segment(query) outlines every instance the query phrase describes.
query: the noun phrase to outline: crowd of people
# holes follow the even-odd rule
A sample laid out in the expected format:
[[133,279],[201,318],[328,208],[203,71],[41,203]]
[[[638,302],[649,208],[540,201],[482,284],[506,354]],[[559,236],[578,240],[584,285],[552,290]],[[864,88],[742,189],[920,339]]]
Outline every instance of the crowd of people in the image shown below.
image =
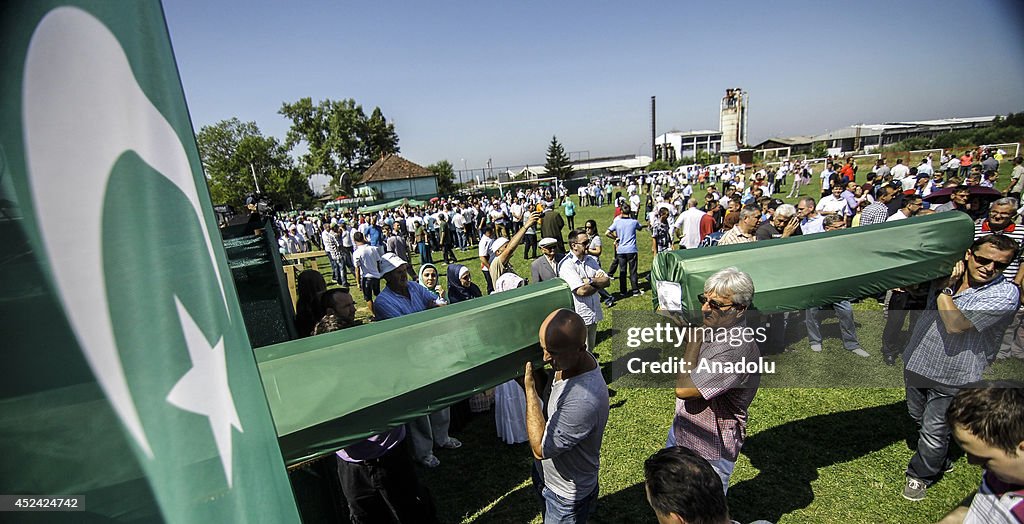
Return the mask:
[[[981,500],[1021,517],[1020,490],[1024,467],[1015,452],[1024,452],[1020,390],[993,388],[980,400],[972,387],[996,358],[1024,358],[1023,325],[1014,315],[1021,305],[1019,259],[1024,230],[1018,223],[1019,186],[1024,184],[1022,158],[1014,158],[1010,185],[1002,194],[975,192],[978,187],[993,188],[999,163],[991,152],[980,152],[977,163],[943,158],[933,169],[930,155],[910,169],[899,158],[891,169],[881,158],[861,185],[853,159],[828,160],[820,174],[822,197],[802,196],[795,207],[777,198],[791,174],[794,199],[813,178],[807,163],[795,162],[750,174],[740,167],[652,174],[625,180],[622,188],[602,179],[580,186],[575,203],[563,188],[517,190],[498,197],[444,198],[420,208],[401,207],[376,213],[303,214],[277,221],[283,254],[323,248],[331,262],[333,280],[342,287],[331,289],[317,271],[300,273],[296,325],[303,337],[357,325],[355,304],[347,288],[357,286],[367,304],[370,321],[380,321],[556,278],[564,279],[571,291],[574,309],[551,312],[538,335],[550,376],[526,362],[523,378],[498,386],[494,395],[497,434],[507,443],[528,442],[536,460],[533,476],[546,522],[583,522],[596,506],[601,440],[608,417],[608,390],[594,354],[602,312],[623,297],[643,293],[637,277],[641,230],[649,230],[651,253],[771,240],[865,226],[939,212],[963,212],[975,220],[974,243],[946,279],[889,291],[880,359],[890,366],[903,359],[909,415],[919,427],[917,450],[908,462],[903,497],[919,501],[950,466],[950,437],[975,449],[1006,454],[1006,468],[987,462]],[[680,374],[676,387],[677,405],[664,450],[650,458],[645,467],[648,498],[660,522],[690,522],[698,514],[708,522],[728,522],[724,496],[745,436],[749,408],[758,390],[757,374]],[[448,408],[338,451],[339,473],[354,522],[375,522],[385,514],[401,522],[427,521],[413,465],[439,466],[435,448],[458,449],[463,443],[448,434]],[[743,325],[756,292],[748,274],[727,267],[707,280],[701,299],[705,327],[724,328]],[[686,356],[720,361],[755,360],[761,352],[755,343],[735,345],[695,338],[686,345]],[[999,433],[957,404],[995,402],[1016,410],[1018,423]],[[837,313],[843,347],[857,357],[872,357],[858,341],[850,298],[827,306]],[[613,206],[611,222],[602,229],[593,219],[574,229],[576,206]],[[812,352],[823,351],[818,308],[809,308],[802,319]],[[529,275],[518,275],[510,262],[521,244],[524,259],[531,260]],[[698,490],[712,501],[697,508],[677,490]],[[431,255],[438,251],[447,265],[445,286]],[[476,249],[472,265],[461,265],[455,253]],[[602,259],[604,241],[614,246],[608,271]],[[391,485],[374,480],[373,468],[397,480]],[[947,190],[949,203],[930,203],[931,194]],[[912,318],[907,343],[901,335],[906,317]],[[692,478],[672,478],[667,472],[689,471]],[[618,296],[609,292],[618,273]],[[977,511],[969,503],[956,514]],[[418,272],[410,254],[419,253]],[[472,281],[477,270],[482,286]]]

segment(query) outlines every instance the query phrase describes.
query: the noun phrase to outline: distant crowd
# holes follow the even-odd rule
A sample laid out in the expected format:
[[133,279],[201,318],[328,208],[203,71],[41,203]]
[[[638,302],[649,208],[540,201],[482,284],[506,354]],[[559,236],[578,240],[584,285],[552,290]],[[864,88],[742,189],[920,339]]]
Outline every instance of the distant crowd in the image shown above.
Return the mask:
[[[358,288],[368,305],[370,321],[381,321],[561,277],[573,293],[574,309],[552,312],[538,334],[551,375],[525,364],[524,375],[470,401],[478,411],[494,408],[497,434],[508,443],[528,442],[536,460],[532,476],[547,522],[584,522],[596,507],[601,443],[608,416],[608,390],[594,355],[598,324],[617,299],[643,293],[638,278],[639,253],[764,241],[900,220],[935,212],[964,212],[975,220],[974,243],[947,278],[887,292],[881,360],[891,366],[902,357],[909,414],[919,427],[918,445],[908,464],[903,497],[918,501],[951,465],[950,436],[968,452],[1013,457],[1024,452],[1024,403],[1017,385],[975,388],[988,366],[998,358],[1024,358],[1023,325],[1015,315],[1021,304],[1019,198],[1024,181],[1022,158],[1015,158],[1008,190],[995,191],[999,164],[996,151],[977,151],[960,157],[924,158],[914,167],[879,159],[863,184],[856,182],[857,164],[851,159],[829,159],[818,174],[822,190],[820,199],[802,193],[814,176],[807,162],[784,162],[776,168],[748,171],[739,166],[641,175],[617,183],[599,178],[579,187],[574,202],[563,187],[517,189],[498,197],[446,197],[422,207],[403,207],[371,213],[302,214],[277,219],[282,254],[321,249],[327,253],[338,288],[329,290],[322,274],[310,270],[299,274],[296,326],[303,337],[355,326],[356,309],[348,288]],[[668,432],[666,449],[647,460],[647,498],[661,522],[729,522],[724,496],[746,433],[748,410],[757,392],[759,376],[684,374],[677,381],[675,418]],[[430,521],[429,502],[420,497],[413,465],[439,466],[434,448],[458,449],[463,443],[449,435],[450,409],[445,409],[337,452],[338,470],[353,522],[376,522],[388,517],[401,522]],[[1024,462],[1014,458],[998,464],[989,456],[979,495],[950,516],[968,517],[1010,515],[1021,521]],[[744,324],[755,292],[748,274],[728,267],[707,280],[701,300],[705,326],[725,327]],[[687,356],[733,361],[760,357],[758,345],[725,346],[695,339],[686,346]],[[829,305],[839,317],[843,349],[862,357],[872,357],[858,341],[850,299]],[[817,308],[810,308],[801,320],[791,313],[781,320],[805,324],[812,352],[824,351]],[[576,228],[577,206],[610,207],[610,222],[602,228],[593,218]],[[521,244],[531,272],[520,276],[510,262]],[[800,197],[796,207],[776,198],[792,176],[788,197]],[[999,406],[999,413],[970,414],[967,406]],[[462,265],[458,253],[476,249],[472,264]],[[395,484],[380,484],[374,475],[394,476]],[[436,255],[448,268],[442,275],[433,261]],[[908,315],[911,321],[906,337],[901,333]],[[694,506],[693,493],[707,498]]]

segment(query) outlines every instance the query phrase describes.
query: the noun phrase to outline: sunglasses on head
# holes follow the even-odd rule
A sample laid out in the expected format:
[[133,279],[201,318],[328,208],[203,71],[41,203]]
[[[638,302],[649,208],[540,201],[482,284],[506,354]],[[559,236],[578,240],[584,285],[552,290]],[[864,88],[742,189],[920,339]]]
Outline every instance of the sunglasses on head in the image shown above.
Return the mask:
[[994,268],[999,271],[1005,270],[1010,264],[1010,262],[1001,262],[997,261],[981,256],[971,251],[972,256],[979,265],[984,266],[989,264],[993,264]]
[[721,311],[726,310],[731,308],[742,309],[741,307],[737,305],[732,303],[728,304],[723,304],[707,297],[705,294],[702,293],[698,295],[698,299],[701,304],[708,304],[712,310]]

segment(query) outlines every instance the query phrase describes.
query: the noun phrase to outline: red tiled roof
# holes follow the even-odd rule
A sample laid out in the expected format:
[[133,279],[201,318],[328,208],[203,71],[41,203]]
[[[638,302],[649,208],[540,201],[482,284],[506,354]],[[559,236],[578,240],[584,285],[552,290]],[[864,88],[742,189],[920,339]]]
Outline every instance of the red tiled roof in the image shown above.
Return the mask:
[[361,179],[361,183],[421,178],[435,176],[433,172],[421,166],[394,154],[390,154],[375,162],[363,175]]

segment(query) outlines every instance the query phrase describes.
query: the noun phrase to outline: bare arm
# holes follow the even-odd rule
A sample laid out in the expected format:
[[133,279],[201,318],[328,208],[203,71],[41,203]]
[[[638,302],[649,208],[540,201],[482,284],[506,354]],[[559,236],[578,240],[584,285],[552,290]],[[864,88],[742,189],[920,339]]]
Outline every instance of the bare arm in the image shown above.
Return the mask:
[[601,271],[591,279],[583,279],[584,285],[581,286],[574,290],[574,294],[581,297],[590,296],[598,292],[599,289],[607,288],[610,284],[610,279],[607,274]]
[[[951,296],[942,293],[937,296],[937,308],[939,312],[940,318],[947,332],[951,334],[958,334],[966,332],[974,327],[968,318],[958,309]],[[947,281],[947,285],[957,291],[965,272],[965,261],[959,261],[954,267],[952,274]]]
[[543,438],[545,430],[545,421],[541,404],[541,400],[533,377],[533,370],[532,363],[527,362],[525,367],[524,384],[524,389],[526,400],[526,423],[528,436],[530,443],[531,450],[535,458],[539,460],[543,459]]
[[514,251],[521,241],[527,229],[534,226],[539,218],[539,214],[533,212],[520,229],[510,240],[506,245],[501,254],[496,255],[494,260],[492,261],[490,270],[493,279],[500,275],[505,264],[512,256]]
[[972,493],[961,502],[958,507],[953,510],[936,524],[959,524],[963,523],[968,512],[971,504],[976,493]]

